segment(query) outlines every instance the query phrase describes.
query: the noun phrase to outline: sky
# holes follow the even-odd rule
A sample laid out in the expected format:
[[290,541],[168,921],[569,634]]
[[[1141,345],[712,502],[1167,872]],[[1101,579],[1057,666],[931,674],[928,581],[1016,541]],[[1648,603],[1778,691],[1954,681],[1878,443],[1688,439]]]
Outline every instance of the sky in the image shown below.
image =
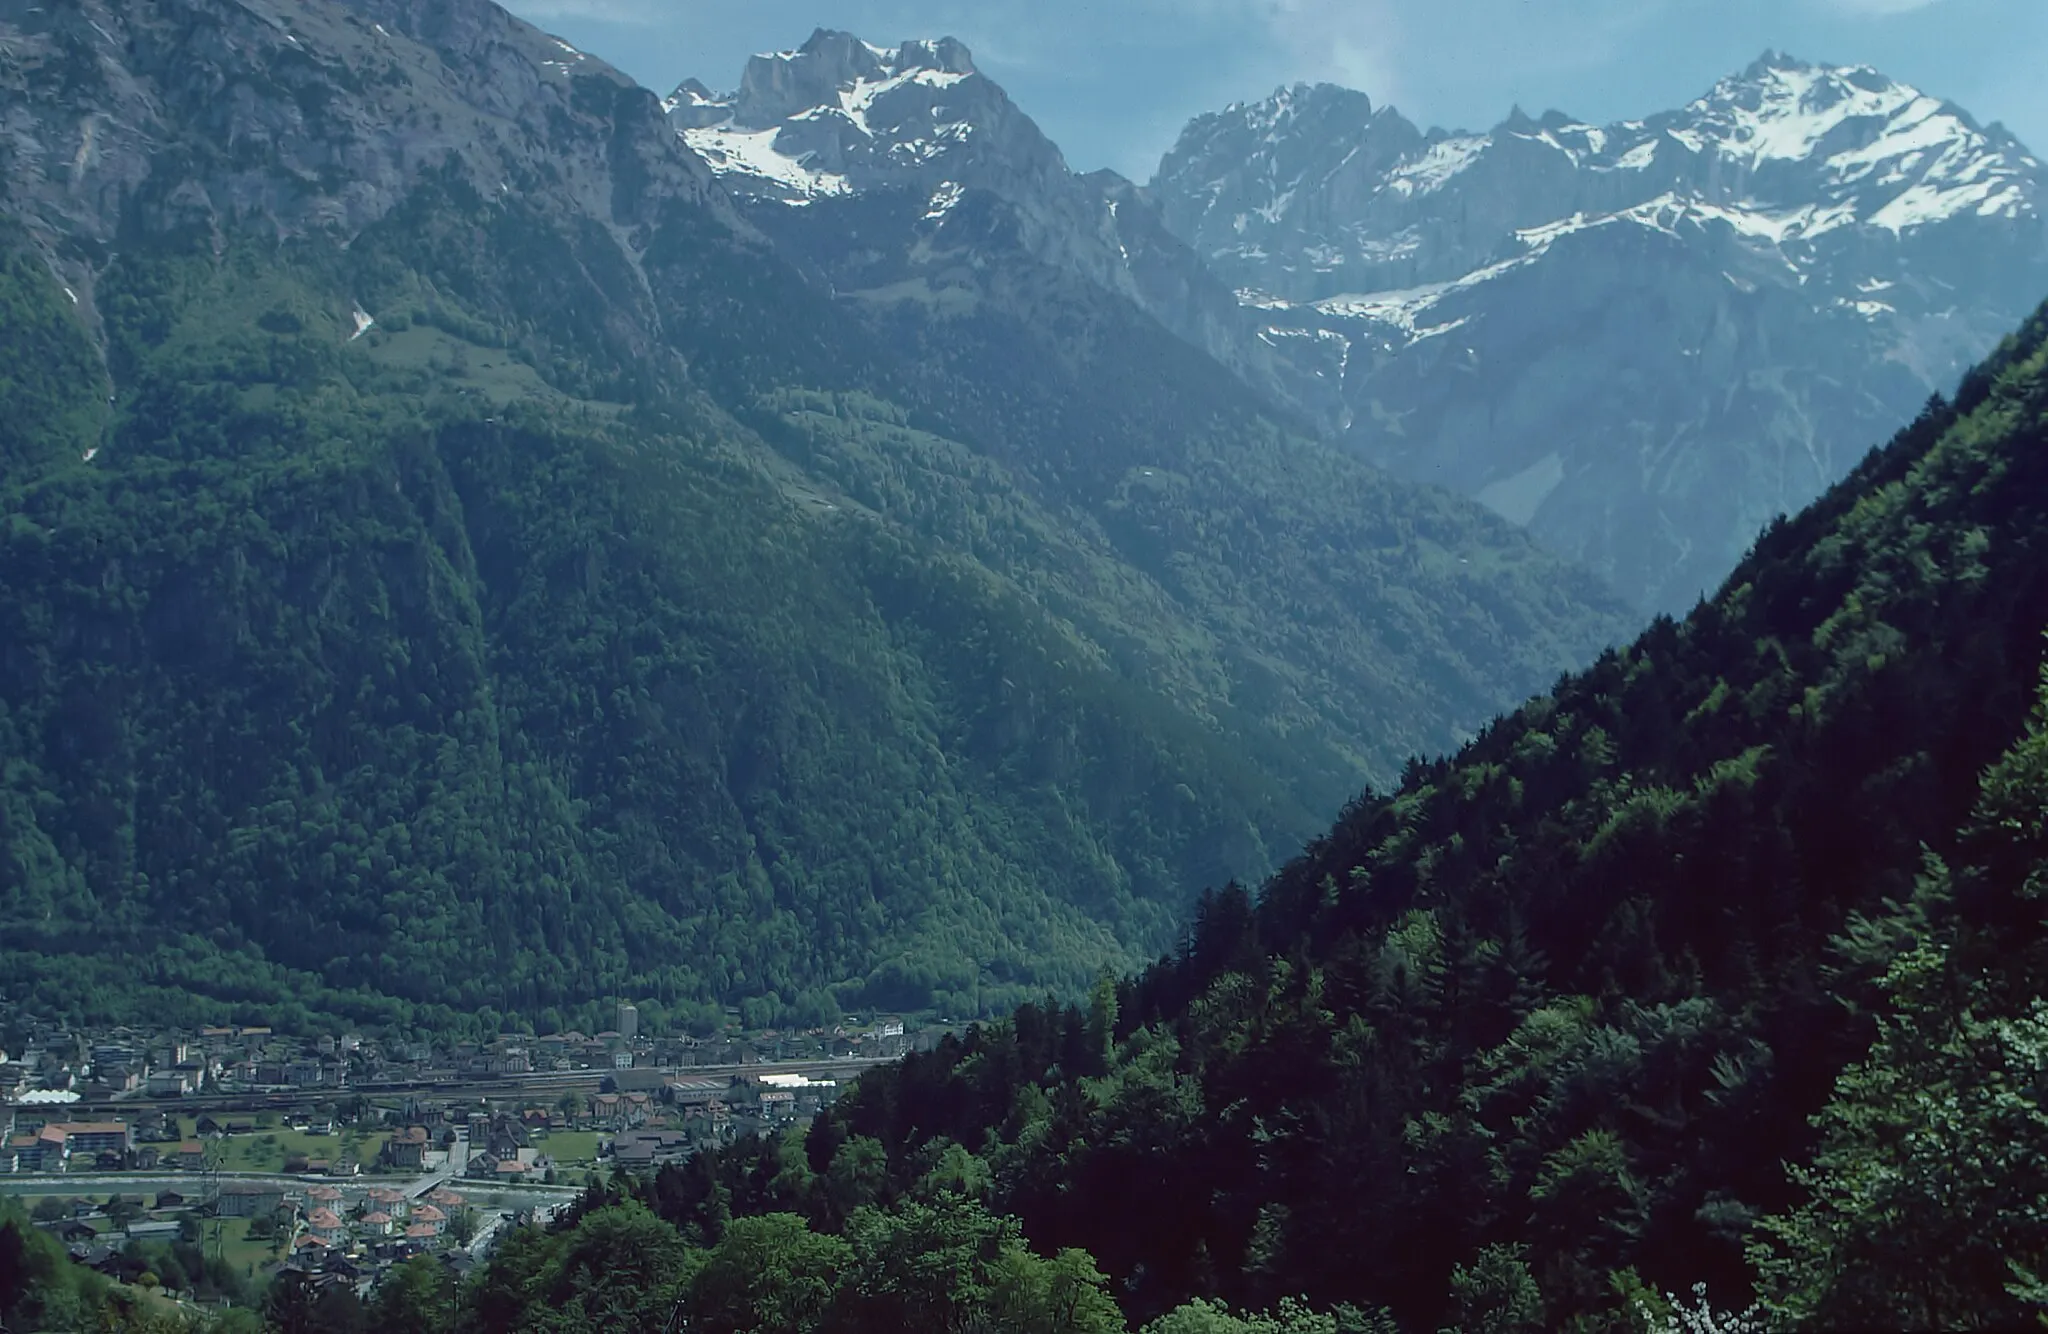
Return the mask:
[[715,89],[733,88],[749,53],[797,47],[817,26],[845,29],[881,45],[913,37],[957,36],[1083,172],[1106,166],[1145,182],[1188,118],[1299,81],[1328,81],[1358,88],[1425,127],[1486,128],[1517,106],[1534,115],[1553,108],[1599,124],[1681,106],[1770,48],[1828,64],[1866,64],[1967,109],[1981,122],[2002,121],[2040,155],[2048,151],[2048,0],[1112,0],[503,0],[514,11],[664,94],[691,75]]

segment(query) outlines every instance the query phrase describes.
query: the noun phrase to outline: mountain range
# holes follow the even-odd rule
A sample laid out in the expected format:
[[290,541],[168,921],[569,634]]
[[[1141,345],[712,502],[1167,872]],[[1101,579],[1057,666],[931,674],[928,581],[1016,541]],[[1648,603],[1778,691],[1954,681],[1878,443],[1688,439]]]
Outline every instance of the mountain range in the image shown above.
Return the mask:
[[[494,1025],[493,1014],[592,1028],[608,995],[708,1024],[731,1002],[756,1021],[822,1022],[847,1003],[971,1011],[1086,980],[1168,942],[1193,887],[1261,874],[1347,798],[1618,637],[1628,620],[1620,600],[1495,516],[1449,492],[1402,483],[1324,440],[1148,313],[1166,291],[1062,261],[1086,196],[1046,147],[1051,202],[969,192],[950,211],[888,189],[767,208],[691,149],[656,95],[482,0],[95,0],[5,11],[0,73],[7,350],[0,449],[0,899],[8,1000],[68,1015],[251,1013],[275,1020]],[[1190,261],[1186,308],[1237,319],[1235,298]],[[1001,94],[970,75],[949,88],[1000,119]],[[923,73],[965,55],[938,45],[891,57]],[[872,226],[872,255],[826,245],[827,233]]]
[[22,963],[125,946],[161,959],[163,991],[321,996],[324,1007],[561,1010],[622,989],[685,1008],[748,998],[765,1014],[822,1015],[849,1001],[974,1010],[1158,948],[1194,889],[1261,874],[1335,809],[1621,635],[1625,604],[1539,541],[1604,570],[1652,606],[1719,577],[1765,516],[1816,490],[1980,344],[2033,271],[2038,167],[2008,136],[1874,75],[1769,58],[1683,112],[1606,130],[1517,117],[1487,136],[1424,135],[1356,93],[1307,87],[1195,122],[1149,186],[1078,172],[955,41],[876,47],[834,31],[751,62],[731,95],[689,81],[664,100],[482,0],[93,4],[11,17],[4,106],[17,412],[7,444],[8,582],[6,892]]
[[1608,126],[1518,112],[1487,133],[1426,132],[1363,94],[1331,86],[1299,86],[1192,121],[1148,188],[1166,223],[1265,319],[1264,338],[1298,366],[1296,405],[1390,471],[1471,494],[1600,573],[1645,608],[1680,611],[1717,586],[1767,520],[1808,502],[2027,314],[2048,281],[2048,171],[2007,131],[1866,67],[1828,67],[1771,53],[1679,110]]
[[[1133,185],[1112,173],[1075,174],[1058,149],[955,40],[913,41],[894,49],[873,46],[850,34],[819,29],[801,48],[753,57],[735,93],[715,95],[696,79],[686,80],[663,103],[687,144],[708,163],[757,224],[781,234],[843,291],[898,307],[913,293],[966,291],[991,242],[1121,298],[1288,406],[1280,387],[1294,370],[1257,336],[1260,322],[1187,246],[1172,235]],[[841,216],[860,219],[858,237],[836,235]],[[894,201],[885,214],[874,201]]]
[[[946,278],[946,218],[972,196],[1004,200],[1018,244],[1042,262],[1123,295],[1280,406],[1392,473],[1468,494],[1605,578],[1643,609],[1680,611],[1719,584],[1766,522],[1809,501],[2022,318],[2048,279],[2042,165],[2006,131],[1868,68],[1816,66],[1773,52],[1679,110],[1605,127],[1518,112],[1486,134],[1425,131],[1358,91],[1306,84],[1193,120],[1143,189],[1108,172],[1080,176],[953,40],[879,48],[824,30],[797,50],[755,57],[730,95],[687,80],[665,102],[684,137],[743,202],[764,229],[788,233],[842,291],[891,305]],[[891,221],[872,211],[878,198],[903,200]]]

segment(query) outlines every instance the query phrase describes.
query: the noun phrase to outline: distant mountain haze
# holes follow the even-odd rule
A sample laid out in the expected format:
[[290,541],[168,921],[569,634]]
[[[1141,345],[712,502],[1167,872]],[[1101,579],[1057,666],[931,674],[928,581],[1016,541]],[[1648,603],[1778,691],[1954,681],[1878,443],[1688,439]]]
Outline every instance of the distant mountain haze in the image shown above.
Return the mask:
[[[1257,338],[1258,322],[1164,225],[1137,188],[1107,172],[1082,177],[956,41],[941,39],[879,48],[847,33],[819,30],[798,49],[751,59],[736,92],[718,95],[688,80],[664,102],[683,139],[710,163],[750,223],[924,378],[921,388],[984,447],[1100,526],[1111,543],[1183,596],[1205,602],[1217,570],[1188,581],[1210,554],[1166,555],[1148,510],[1164,490],[1177,506],[1257,509],[1262,531],[1357,556],[1396,526],[1422,522],[1442,501],[1419,492],[1377,501],[1385,476],[1344,452],[1314,445],[1311,425],[1283,407],[1291,366]],[[1276,661],[1298,661],[1308,638],[1355,645],[1333,659],[1314,649],[1310,657],[1335,669],[1314,680],[1259,672],[1238,697],[1300,720],[1325,711],[1396,727],[1404,710],[1355,694],[1362,665],[1406,654],[1389,590],[1310,556],[1306,568],[1271,549],[1228,559],[1231,581],[1280,577],[1300,587],[1243,592],[1256,611],[1219,635],[1257,638]],[[1327,531],[1300,506],[1305,467],[1333,470],[1321,483],[1351,532]],[[1212,453],[1196,420],[1239,422],[1245,446]]]
[[[1718,584],[1770,517],[1799,508],[1985,351],[2048,289],[2041,165],[2007,132],[1867,68],[1828,68],[1772,52],[1679,111],[1603,127],[1519,112],[1487,134],[1425,132],[1358,91],[1305,84],[1192,121],[1144,190],[1105,172],[1081,179],[951,39],[875,48],[848,34],[821,31],[798,50],[755,57],[732,95],[687,82],[666,103],[686,139],[738,195],[797,206],[880,191],[918,192],[935,222],[971,190],[992,189],[1023,209],[1028,239],[1050,260],[1124,292],[1268,396],[1394,473],[1466,493],[1607,578],[1645,610],[1682,610]],[[1215,280],[1236,292],[1242,312],[1226,310]]]
[[1169,226],[1267,319],[1262,336],[1303,368],[1297,404],[1391,471],[1469,493],[1605,575],[1646,608],[1680,610],[1717,585],[1770,516],[1802,506],[2022,318],[2048,286],[2043,166],[2007,132],[1866,68],[1829,68],[1770,53],[1683,109],[1605,127],[1519,113],[1486,134],[1423,133],[1392,110],[1342,88],[1301,86],[1191,122],[1148,188]]

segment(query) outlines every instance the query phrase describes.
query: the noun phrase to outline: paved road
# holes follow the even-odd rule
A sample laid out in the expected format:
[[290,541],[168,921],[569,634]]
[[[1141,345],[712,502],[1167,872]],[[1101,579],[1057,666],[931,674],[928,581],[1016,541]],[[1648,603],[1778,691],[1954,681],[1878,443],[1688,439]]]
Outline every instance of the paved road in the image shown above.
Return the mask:
[[470,1156],[467,1126],[455,1128],[456,1142],[447,1152],[446,1164],[442,1167],[428,1172],[401,1188],[408,1196],[416,1199],[435,1188],[464,1173]]
[[[155,1193],[170,1189],[188,1197],[196,1197],[206,1189],[206,1177],[198,1172],[167,1174],[132,1172],[110,1173],[93,1172],[60,1174],[29,1173],[0,1177],[0,1194],[29,1196]],[[222,1173],[219,1180],[256,1181],[297,1188],[324,1181],[340,1184],[338,1179],[310,1177],[303,1174]],[[368,1178],[355,1178],[359,1182],[367,1182]]]
[[476,1234],[468,1244],[466,1250],[474,1259],[481,1260],[486,1257],[499,1232],[506,1224],[504,1211],[492,1211],[482,1222]]

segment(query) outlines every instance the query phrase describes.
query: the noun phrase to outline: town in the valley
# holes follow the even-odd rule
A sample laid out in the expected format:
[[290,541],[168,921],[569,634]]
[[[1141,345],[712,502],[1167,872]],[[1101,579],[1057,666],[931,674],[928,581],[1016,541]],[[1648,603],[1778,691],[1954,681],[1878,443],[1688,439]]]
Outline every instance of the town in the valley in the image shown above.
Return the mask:
[[603,1172],[646,1172],[748,1133],[801,1125],[832,1101],[863,1066],[902,1055],[917,1039],[893,1016],[805,1031],[725,1031],[708,1037],[642,1033],[636,1006],[620,1003],[614,1029],[435,1043],[381,1040],[356,1034],[283,1034],[263,1025],[224,1025],[188,1031],[86,1030],[16,1020],[18,1050],[0,1053],[0,1193],[19,1196],[36,1224],[60,1238],[76,1261],[115,1272],[147,1241],[195,1243],[253,1277],[288,1270],[369,1288],[389,1266],[429,1253],[464,1271],[482,1257],[503,1225],[547,1217]]

